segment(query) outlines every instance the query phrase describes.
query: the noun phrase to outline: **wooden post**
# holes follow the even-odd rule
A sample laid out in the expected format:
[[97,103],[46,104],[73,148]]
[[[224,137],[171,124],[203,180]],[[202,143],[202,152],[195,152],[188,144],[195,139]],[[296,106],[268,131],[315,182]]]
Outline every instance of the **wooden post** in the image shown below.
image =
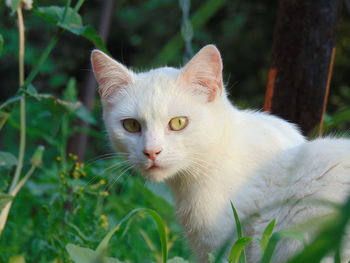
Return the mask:
[[308,134],[316,127],[322,127],[323,116],[325,112],[330,84],[334,56],[335,52],[336,26],[338,18],[340,14],[341,0],[279,0],[277,19],[275,28],[272,55],[268,78],[264,109],[283,118],[299,125],[304,134]]

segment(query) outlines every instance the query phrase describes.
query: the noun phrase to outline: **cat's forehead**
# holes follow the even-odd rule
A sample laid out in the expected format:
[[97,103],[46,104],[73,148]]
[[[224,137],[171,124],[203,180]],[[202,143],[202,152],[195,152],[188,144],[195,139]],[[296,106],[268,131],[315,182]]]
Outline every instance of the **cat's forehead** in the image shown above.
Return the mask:
[[164,102],[169,99],[174,97],[175,93],[179,91],[176,82],[177,77],[179,73],[179,70],[172,68],[157,68],[159,69],[154,69],[147,72],[137,74],[131,87],[131,91],[135,97],[137,97],[139,102],[149,105],[154,104],[160,106],[162,100]]
[[143,119],[154,119],[152,120],[167,118],[173,114],[180,114],[186,110],[184,107],[187,94],[186,90],[177,86],[177,78],[179,74],[179,70],[174,68],[159,68],[143,73],[136,74],[133,84],[126,88],[123,93],[125,94],[119,102],[119,111],[126,115],[130,115],[130,117],[137,117]]

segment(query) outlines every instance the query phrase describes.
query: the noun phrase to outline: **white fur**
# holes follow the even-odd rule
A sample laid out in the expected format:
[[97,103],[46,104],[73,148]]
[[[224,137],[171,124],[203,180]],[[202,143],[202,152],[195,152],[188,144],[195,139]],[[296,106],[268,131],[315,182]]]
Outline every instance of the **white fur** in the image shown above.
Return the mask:
[[[190,87],[195,81],[189,79],[187,87],[182,75],[183,71],[173,68],[160,68],[144,73],[135,73],[128,71],[131,77],[126,85],[116,87],[114,95],[109,92],[114,74],[105,72],[111,79],[108,86],[108,98],[104,98],[104,118],[111,141],[116,150],[127,154],[130,162],[149,179],[168,182],[176,198],[177,214],[198,257],[198,262],[207,262],[207,253],[218,248],[231,237],[234,231],[234,221],[230,205],[231,200],[243,220],[257,211],[262,212],[255,220],[245,226],[246,236],[259,236],[270,220],[277,218],[277,229],[296,227],[307,219],[328,214],[330,210],[305,202],[294,202],[311,198],[343,202],[349,193],[350,173],[350,141],[343,139],[320,139],[310,142],[306,141],[295,126],[279,118],[262,112],[237,110],[229,101],[224,91],[213,93],[210,102],[207,97],[211,91],[200,93],[192,92],[199,87]],[[296,241],[288,241],[277,249],[274,262],[279,262],[301,247]],[[147,171],[151,163],[143,153],[144,148],[161,147],[162,151],[157,158],[157,163],[163,170]],[[188,125],[183,131],[173,131],[168,128],[169,119],[178,116],[186,116],[190,120]],[[143,130],[136,134],[129,133],[122,127],[121,119],[132,118],[139,120]],[[260,249],[253,245],[248,252],[249,262],[258,262],[260,257]],[[201,68],[201,72],[208,71],[208,83],[212,83],[211,69]],[[345,249],[345,259],[350,260],[350,246]],[[276,207],[276,203],[289,200],[288,205]],[[212,53],[210,57],[217,56],[216,50],[205,50]],[[221,83],[221,77],[215,73],[218,79],[215,83]],[[115,72],[115,79],[120,77],[120,72]],[[264,207],[273,207],[264,212]],[[205,67],[205,63],[201,62],[201,67]]]

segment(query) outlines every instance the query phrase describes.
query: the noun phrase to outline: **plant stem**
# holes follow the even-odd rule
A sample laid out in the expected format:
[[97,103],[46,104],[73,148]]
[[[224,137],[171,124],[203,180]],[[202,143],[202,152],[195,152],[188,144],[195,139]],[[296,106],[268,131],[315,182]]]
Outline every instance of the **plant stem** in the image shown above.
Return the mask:
[[69,135],[68,133],[69,117],[67,113],[64,113],[62,120],[62,127],[61,125],[62,133],[62,137],[60,150],[61,160],[62,165],[64,172],[67,172],[67,143]]
[[[11,184],[9,192],[11,192],[16,186],[19,180],[23,166],[24,157],[26,140],[26,106],[25,95],[24,93],[20,101],[20,143],[19,148],[18,161],[14,177]],[[22,9],[20,5],[17,10],[18,21],[19,31],[19,88],[21,89],[24,84],[24,61],[25,45],[24,26]]]
[[[12,205],[13,200],[12,200],[6,204],[4,208],[0,211],[0,237],[4,229],[8,216],[10,210]],[[20,189],[21,189],[26,182],[33,173],[37,166],[36,165],[32,165],[30,169],[24,177],[19,182],[9,194],[15,197]]]
[[58,30],[50,40],[48,44],[44,50],[41,54],[36,65],[32,71],[29,74],[26,80],[23,88],[26,88],[34,79],[39,72],[42,66],[47,59],[53,49],[57,43],[58,40],[61,35],[62,31],[60,30]]
[[75,12],[78,12],[82,5],[84,4],[85,0],[79,0],[75,6],[74,9]]

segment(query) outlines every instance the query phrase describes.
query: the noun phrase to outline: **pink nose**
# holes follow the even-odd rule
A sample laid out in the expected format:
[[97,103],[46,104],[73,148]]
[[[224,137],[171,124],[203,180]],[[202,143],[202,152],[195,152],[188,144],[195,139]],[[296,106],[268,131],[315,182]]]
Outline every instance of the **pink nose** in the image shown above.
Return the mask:
[[155,160],[157,156],[157,155],[161,153],[162,149],[158,148],[156,149],[147,149],[143,150],[143,152],[147,157],[147,158],[151,160]]

